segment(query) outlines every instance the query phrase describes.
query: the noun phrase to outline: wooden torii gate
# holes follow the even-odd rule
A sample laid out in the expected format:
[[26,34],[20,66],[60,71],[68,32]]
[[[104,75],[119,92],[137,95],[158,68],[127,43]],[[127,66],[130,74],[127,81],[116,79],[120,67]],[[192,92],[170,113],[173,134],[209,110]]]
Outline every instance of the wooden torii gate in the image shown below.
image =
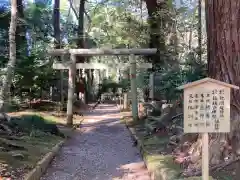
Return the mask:
[[[69,69],[69,76],[68,91],[67,114],[67,125],[73,125],[73,100],[75,85],[76,69],[104,69],[109,68],[105,64],[97,63],[76,63],[76,56],[85,56],[83,57],[89,56],[124,55],[130,56],[130,69],[131,83],[132,105],[132,115],[134,119],[138,119],[138,107],[137,94],[136,71],[137,65],[136,60],[133,56],[140,55],[149,55],[156,54],[157,49],[151,49],[57,49],[47,51],[51,55],[57,56],[70,55],[71,60],[61,63],[54,64],[53,67],[55,69]],[[153,66],[149,63],[144,63],[139,66],[142,68],[150,68]],[[120,68],[124,66],[126,67],[126,63],[119,63],[115,68],[119,67]]]

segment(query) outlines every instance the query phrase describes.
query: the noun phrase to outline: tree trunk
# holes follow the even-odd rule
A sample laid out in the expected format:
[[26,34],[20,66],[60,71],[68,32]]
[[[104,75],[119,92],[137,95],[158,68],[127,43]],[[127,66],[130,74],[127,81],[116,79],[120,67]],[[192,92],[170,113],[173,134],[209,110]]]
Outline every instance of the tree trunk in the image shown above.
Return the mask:
[[192,36],[193,32],[192,34],[193,28],[193,24],[190,28],[189,37],[189,41],[188,46],[190,52],[192,49]]
[[198,51],[199,63],[201,63],[202,59],[202,17],[201,19],[202,15],[202,0],[198,0]]
[[16,36],[17,54],[17,59],[21,59],[21,56],[26,56],[28,52],[27,51],[28,48],[27,47],[26,31],[26,25],[24,21],[24,11],[23,0],[17,0],[17,7],[18,17],[17,21]]
[[[61,39],[60,22],[60,10],[59,12],[60,6],[60,2],[59,0],[55,0],[54,2],[53,19],[54,36],[54,43],[55,49],[60,49],[61,47]],[[64,103],[63,88],[63,82],[64,74],[64,70],[60,70],[60,97],[62,109]],[[61,61],[61,59],[62,58],[58,57],[58,61]]]
[[[207,26],[208,48],[208,72],[209,76],[215,79],[225,82],[240,86],[240,82],[239,78],[240,74],[240,65],[239,61],[240,57],[240,41],[239,36],[240,32],[239,19],[240,0],[206,0],[206,20]],[[232,90],[231,95],[231,132],[226,134],[224,133],[218,134],[218,133],[210,135],[210,141],[209,145],[210,149],[209,157],[211,165],[218,164],[232,153],[233,157],[240,155],[240,95],[239,91]],[[193,156],[195,155],[199,155],[199,150],[201,146],[200,137],[197,144],[196,142],[192,147]],[[196,159],[199,160],[199,157]]]
[[[234,84],[240,87],[239,75],[240,77],[240,65],[239,61],[240,55],[240,40],[238,36],[240,32],[239,19],[240,0],[228,0],[230,1],[219,0],[218,1],[210,0],[206,1],[207,21],[208,50],[208,72],[210,77],[229,83]],[[232,90],[231,99],[231,124],[232,126],[230,135],[230,139],[233,144],[236,153],[240,155],[240,135],[239,131],[240,123],[240,96],[239,91]],[[216,137],[220,138],[220,135],[216,135]]]
[[0,91],[0,112],[2,112],[6,111],[7,98],[9,93],[10,85],[12,81],[12,77],[14,70],[16,62],[16,36],[17,18],[17,0],[11,0],[11,20],[9,30],[9,61],[7,65],[7,70],[6,74],[4,78],[2,87]]
[[157,48],[158,50],[158,54],[152,57],[151,57],[153,65],[153,67],[158,67],[155,65],[159,65],[158,66],[163,62],[164,62],[166,58],[165,54],[166,52],[165,37],[164,33],[166,26],[166,13],[161,11],[164,11],[168,9],[167,4],[167,0],[145,0],[148,12],[149,19],[148,17],[150,28],[150,42],[149,47],[152,48]]
[[[240,1],[236,0],[228,0],[230,1],[219,0],[218,2],[210,0],[206,2],[207,12],[207,34],[209,39],[208,44],[208,70],[209,76],[222,81],[240,86],[240,82],[239,78],[240,74],[240,65],[239,61],[240,55],[240,39],[238,38],[240,31],[239,21],[238,19],[239,17]],[[240,99],[240,95],[239,91],[232,91],[231,97],[231,101],[232,107],[231,106],[232,125],[239,122]],[[234,126],[232,133],[234,133],[234,130],[240,126]]]
[[[77,47],[80,48],[84,48],[84,16],[85,4],[85,0],[80,0],[79,10],[78,25],[78,36]],[[84,61],[84,57],[83,59],[80,55],[80,60],[79,58],[78,62],[83,63]]]
[[[86,0],[80,0],[79,10],[78,23],[78,33],[77,48],[85,48],[85,41],[84,24],[84,18],[85,4]],[[82,56],[77,56],[77,61],[78,63],[82,63],[86,62],[86,58]],[[81,69],[79,74],[79,70],[77,70],[77,74],[79,75],[80,73],[80,77],[82,76],[82,72]],[[88,92],[87,93],[87,89],[85,86],[84,89],[85,96],[86,98],[86,96]],[[76,93],[78,94],[80,93],[79,89],[78,88]],[[84,99],[85,103],[87,103],[87,99],[85,98]],[[81,85],[79,84],[75,85],[77,86],[77,87]],[[88,71],[90,70],[85,70]],[[85,80],[86,82],[86,77]]]
[[53,19],[54,35],[54,41],[55,49],[59,49],[60,47],[60,40],[61,42],[60,35],[60,12],[59,10],[60,6],[60,2],[59,0],[55,0],[54,3]]

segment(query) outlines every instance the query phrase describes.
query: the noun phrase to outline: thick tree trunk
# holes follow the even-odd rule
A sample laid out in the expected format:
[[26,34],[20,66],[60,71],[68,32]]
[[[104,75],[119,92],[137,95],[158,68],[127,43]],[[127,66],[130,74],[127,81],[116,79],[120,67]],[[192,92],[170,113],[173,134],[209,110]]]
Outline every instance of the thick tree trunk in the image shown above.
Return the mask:
[[[209,76],[215,79],[225,82],[240,86],[240,65],[239,61],[240,57],[240,40],[239,35],[240,33],[239,18],[240,0],[206,0],[206,19],[207,25],[208,47],[208,72]],[[209,156],[211,164],[218,164],[231,154],[233,159],[236,156],[240,155],[240,95],[239,91],[232,90],[231,97],[231,132],[227,134],[222,133],[220,134],[215,134],[211,135],[209,147],[211,147]],[[200,137],[197,142],[192,147],[192,156],[196,158],[194,163],[199,162],[199,149],[201,148]]]
[[2,87],[0,91],[0,112],[4,112],[6,107],[7,102],[5,101],[9,100],[7,98],[9,93],[10,85],[12,81],[12,77],[14,70],[16,62],[16,36],[17,18],[17,0],[11,0],[11,20],[9,30],[9,61],[7,65],[7,70],[6,74],[4,78]]
[[153,65],[153,67],[155,66],[156,68],[156,64],[160,65],[161,63],[165,61],[166,56],[165,55],[166,51],[165,38],[164,32],[166,27],[166,12],[165,12],[168,8],[167,4],[167,0],[145,0],[148,12],[150,29],[150,42],[149,47],[152,48],[157,48],[158,50],[158,54],[152,57],[151,57]]
[[[239,19],[240,0],[228,0],[230,1],[219,0],[217,1],[211,0],[206,1],[207,19],[208,50],[208,70],[209,76],[222,81],[240,86],[240,82],[239,78],[240,74],[240,65],[239,61],[240,57],[240,40],[239,36],[240,32]],[[230,138],[236,151],[240,154],[240,148],[239,144],[240,140],[239,128],[240,124],[240,95],[239,91],[232,91],[231,98],[231,119],[232,129],[230,134]]]

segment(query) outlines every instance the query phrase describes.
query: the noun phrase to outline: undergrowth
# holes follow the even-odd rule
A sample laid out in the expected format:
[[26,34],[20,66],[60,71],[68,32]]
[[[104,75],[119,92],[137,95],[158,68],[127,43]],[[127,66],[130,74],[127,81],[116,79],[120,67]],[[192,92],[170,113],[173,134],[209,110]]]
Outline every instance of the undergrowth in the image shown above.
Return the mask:
[[12,118],[10,122],[8,124],[11,128],[15,129],[15,128],[20,132],[29,134],[33,132],[33,131],[37,131],[41,132],[48,133],[59,136],[63,137],[64,136],[59,130],[56,124],[55,124],[51,121],[41,116],[35,115],[23,115],[20,117]]
[[[127,126],[134,129],[135,133],[143,147],[143,153],[142,153],[147,164],[149,170],[155,174],[155,179],[161,179],[170,180],[201,180],[201,177],[191,177],[187,178],[181,177],[181,172],[184,170],[182,166],[177,163],[175,163],[174,159],[175,159],[172,153],[173,152],[173,148],[169,145],[170,136],[165,132],[157,132],[151,133],[147,130],[146,125],[147,121],[143,119],[137,121],[133,121],[131,117],[125,117],[122,121],[126,123]],[[209,177],[210,180],[212,180],[212,177]]]
[[63,139],[64,135],[58,128],[56,124],[49,119],[42,116],[36,115],[24,115],[12,117],[10,122],[6,122],[5,125],[8,125],[11,131],[11,134],[2,130],[0,130],[0,177],[4,177],[9,178],[13,180],[22,179],[25,174],[29,172],[42,157],[47,153],[59,142]]

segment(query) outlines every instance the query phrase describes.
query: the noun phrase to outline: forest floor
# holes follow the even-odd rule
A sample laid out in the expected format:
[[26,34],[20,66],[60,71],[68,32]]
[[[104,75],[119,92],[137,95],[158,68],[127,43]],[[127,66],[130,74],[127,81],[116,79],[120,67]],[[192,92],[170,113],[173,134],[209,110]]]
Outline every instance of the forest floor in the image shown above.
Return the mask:
[[150,180],[150,177],[138,150],[134,145],[130,134],[125,125],[121,123],[120,119],[121,115],[117,107],[114,105],[101,104],[92,112],[85,116],[80,128],[75,131],[74,134],[63,147],[59,154],[53,161],[46,173],[42,178],[42,180],[56,180],[60,179],[69,180],[136,180]]
[[18,137],[8,136],[8,138],[1,137],[0,140],[1,144],[0,146],[1,150],[0,151],[0,177],[12,178],[11,179],[11,180],[18,179],[18,180],[23,178],[30,170],[34,168],[35,164],[46,154],[52,149],[54,145],[55,145],[63,139],[61,138],[56,136],[48,135],[44,135],[46,136],[36,137],[24,136]]
[[[46,154],[52,150],[52,148],[66,137],[70,136],[72,132],[71,128],[65,126],[65,112],[59,112],[55,110],[56,108],[51,103],[47,102],[39,103],[34,105],[37,106],[31,109],[27,106],[22,108],[6,114],[11,118],[10,122],[1,123],[0,130],[0,178],[9,178],[12,180],[18,179],[16,180],[24,179],[24,176],[35,167],[36,163],[43,158]],[[82,116],[78,116],[74,115],[74,124],[80,124],[82,120]]]
[[143,152],[146,160],[148,164],[148,169],[149,167],[152,172],[162,171],[164,169],[165,173],[169,176],[168,177],[167,179],[171,180],[176,179],[178,174],[180,174],[181,170],[181,167],[173,161],[174,159],[171,155],[172,149],[167,147],[166,145],[168,144],[169,138],[167,135],[148,135],[145,128],[144,121],[138,120],[140,121],[133,121],[131,116],[126,116],[121,120],[125,123],[126,123],[129,128],[133,128],[135,132],[138,139],[140,140],[145,152]]
[[[143,147],[144,154],[148,167],[151,172],[155,172],[156,174],[161,173],[163,174],[158,177],[161,179],[163,179],[159,177],[167,177],[166,180],[201,180],[201,177],[191,177],[185,178],[181,176],[181,175],[184,170],[184,166],[179,164],[174,161],[175,157],[174,156],[174,147],[169,145],[169,140],[170,136],[166,133],[161,133],[148,134],[146,130],[146,125],[144,120],[135,121],[134,122],[130,116],[126,116],[121,120],[129,126],[127,127],[133,128],[135,132],[138,139],[140,140]],[[215,180],[239,180],[239,176],[237,171],[238,171],[240,166],[239,163],[234,163],[221,169],[210,172],[211,175],[210,180],[212,178]]]
[[[11,180],[18,179],[23,179],[26,174],[33,169],[38,161],[45,155],[52,150],[53,147],[58,143],[63,140],[63,136],[49,133],[43,131],[37,128],[33,128],[34,122],[40,124],[38,125],[42,126],[50,127],[46,123],[52,121],[42,116],[38,116],[35,114],[25,113],[27,114],[21,113],[15,113],[14,117],[19,119],[16,120],[20,123],[16,132],[14,127],[14,132],[10,134],[7,134],[1,131],[0,136],[0,177],[4,178],[10,178]],[[69,136],[69,130],[65,128],[61,128],[65,131]]]
[[[141,141],[146,151],[145,156],[150,169],[155,171],[162,172],[163,170],[168,173],[168,178],[177,179],[183,179],[178,176],[183,170],[183,166],[174,162],[174,155],[173,153],[174,147],[169,146],[169,135],[162,133],[156,133],[149,135],[145,128],[144,121],[133,122],[128,112],[119,112],[116,106],[110,105],[100,105],[94,112],[85,114],[84,117],[74,115],[74,125],[82,124],[80,130],[75,131],[73,138],[68,141],[57,158],[53,162],[51,168],[48,169],[47,173],[42,180],[67,179],[83,180],[85,179],[108,180],[112,179],[135,180],[149,180],[150,178],[138,151],[133,143],[125,124],[135,129],[136,134]],[[44,155],[50,151],[52,147],[63,139],[62,137],[36,131],[31,131],[27,134],[18,135],[20,134],[4,135],[0,134],[0,176],[9,177],[13,179],[20,179],[33,168],[37,161],[39,161]],[[66,117],[66,113],[46,108],[39,110],[34,109],[32,110],[27,109],[18,112],[8,113],[11,117],[24,117],[37,118],[41,117],[48,122],[57,124],[60,130],[68,136],[71,132],[64,126]],[[240,165],[236,162],[219,170],[211,172],[215,180],[238,180]],[[199,177],[191,177],[187,180],[199,180]],[[120,121],[121,116],[126,117]]]

